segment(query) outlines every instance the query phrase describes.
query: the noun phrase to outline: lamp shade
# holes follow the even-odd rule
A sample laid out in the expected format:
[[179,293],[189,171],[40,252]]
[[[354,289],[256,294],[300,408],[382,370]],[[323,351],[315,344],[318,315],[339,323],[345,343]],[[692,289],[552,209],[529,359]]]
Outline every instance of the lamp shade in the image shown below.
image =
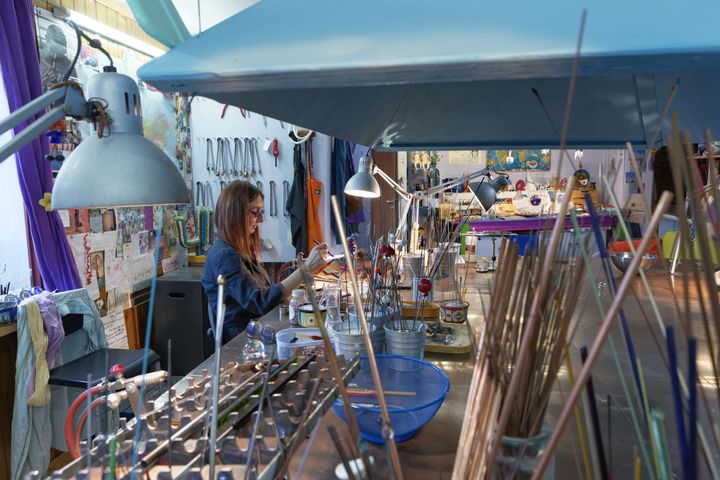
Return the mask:
[[378,198],[380,195],[380,187],[377,181],[374,177],[371,172],[373,168],[371,158],[367,156],[362,156],[359,162],[359,167],[357,173],[351,177],[346,184],[344,190],[345,194],[358,197],[371,198]]
[[65,161],[56,178],[52,196],[52,209],[83,208],[100,208],[189,203],[189,194],[181,174],[166,154],[152,142],[141,135],[129,133],[115,133],[101,139],[94,135],[83,141]]
[[60,170],[54,184],[52,198],[52,209],[83,208],[105,208],[190,203],[189,193],[181,174],[171,159],[158,147],[143,136],[140,96],[136,82],[128,76],[112,72],[103,72],[91,78],[87,86],[88,98],[100,99],[110,120],[101,138],[94,134],[85,139],[67,158]]

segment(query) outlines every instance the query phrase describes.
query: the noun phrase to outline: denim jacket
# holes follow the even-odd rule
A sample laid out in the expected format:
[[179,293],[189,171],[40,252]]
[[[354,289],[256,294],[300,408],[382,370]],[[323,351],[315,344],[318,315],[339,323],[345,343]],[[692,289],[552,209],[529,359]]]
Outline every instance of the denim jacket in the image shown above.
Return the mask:
[[217,312],[218,296],[217,278],[221,274],[226,277],[225,292],[225,312],[223,328],[223,344],[245,330],[250,320],[264,315],[272,310],[281,303],[283,291],[281,284],[271,284],[269,276],[265,269],[258,263],[243,256],[230,245],[221,239],[217,239],[207,255],[202,280],[202,285],[208,297],[212,317]]

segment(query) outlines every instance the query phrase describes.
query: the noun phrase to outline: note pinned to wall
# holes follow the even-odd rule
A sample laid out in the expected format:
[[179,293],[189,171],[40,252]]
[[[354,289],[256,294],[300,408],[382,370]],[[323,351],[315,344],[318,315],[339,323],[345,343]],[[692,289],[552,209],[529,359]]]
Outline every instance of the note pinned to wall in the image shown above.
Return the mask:
[[109,348],[127,349],[128,347],[127,331],[126,330],[124,314],[122,309],[117,309],[109,312],[106,316],[102,317],[102,321],[104,326]]
[[118,236],[117,231],[107,231],[109,232],[98,233],[94,233],[90,235],[90,246],[92,251],[110,251],[114,254],[117,244],[117,238]]

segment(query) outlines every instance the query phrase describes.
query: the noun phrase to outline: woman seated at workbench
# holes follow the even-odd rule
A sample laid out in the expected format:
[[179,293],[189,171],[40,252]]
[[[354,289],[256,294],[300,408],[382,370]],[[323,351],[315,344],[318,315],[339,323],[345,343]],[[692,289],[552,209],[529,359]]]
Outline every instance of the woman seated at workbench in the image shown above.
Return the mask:
[[[292,291],[302,284],[302,274],[298,269],[280,283],[273,284],[261,261],[261,243],[259,227],[264,218],[264,197],[261,191],[249,182],[233,180],[221,193],[214,212],[217,237],[207,255],[202,281],[203,287],[208,297],[212,316],[217,311],[218,297],[217,279],[220,274],[226,278],[225,291],[225,311],[223,329],[223,344],[244,331],[250,320],[266,314],[279,305],[284,298],[289,298]],[[313,272],[326,264],[327,244],[323,243],[312,249],[305,262],[308,269]]]

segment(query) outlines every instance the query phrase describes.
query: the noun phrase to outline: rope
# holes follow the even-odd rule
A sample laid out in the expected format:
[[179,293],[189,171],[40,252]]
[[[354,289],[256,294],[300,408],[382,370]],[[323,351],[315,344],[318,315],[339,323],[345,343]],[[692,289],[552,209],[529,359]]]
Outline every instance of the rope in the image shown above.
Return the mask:
[[40,407],[46,405],[50,402],[49,377],[49,370],[47,362],[46,354],[48,346],[48,337],[44,330],[44,324],[38,307],[35,301],[31,299],[28,299],[23,302],[25,309],[36,361],[35,387],[32,395],[27,401],[27,405]]

